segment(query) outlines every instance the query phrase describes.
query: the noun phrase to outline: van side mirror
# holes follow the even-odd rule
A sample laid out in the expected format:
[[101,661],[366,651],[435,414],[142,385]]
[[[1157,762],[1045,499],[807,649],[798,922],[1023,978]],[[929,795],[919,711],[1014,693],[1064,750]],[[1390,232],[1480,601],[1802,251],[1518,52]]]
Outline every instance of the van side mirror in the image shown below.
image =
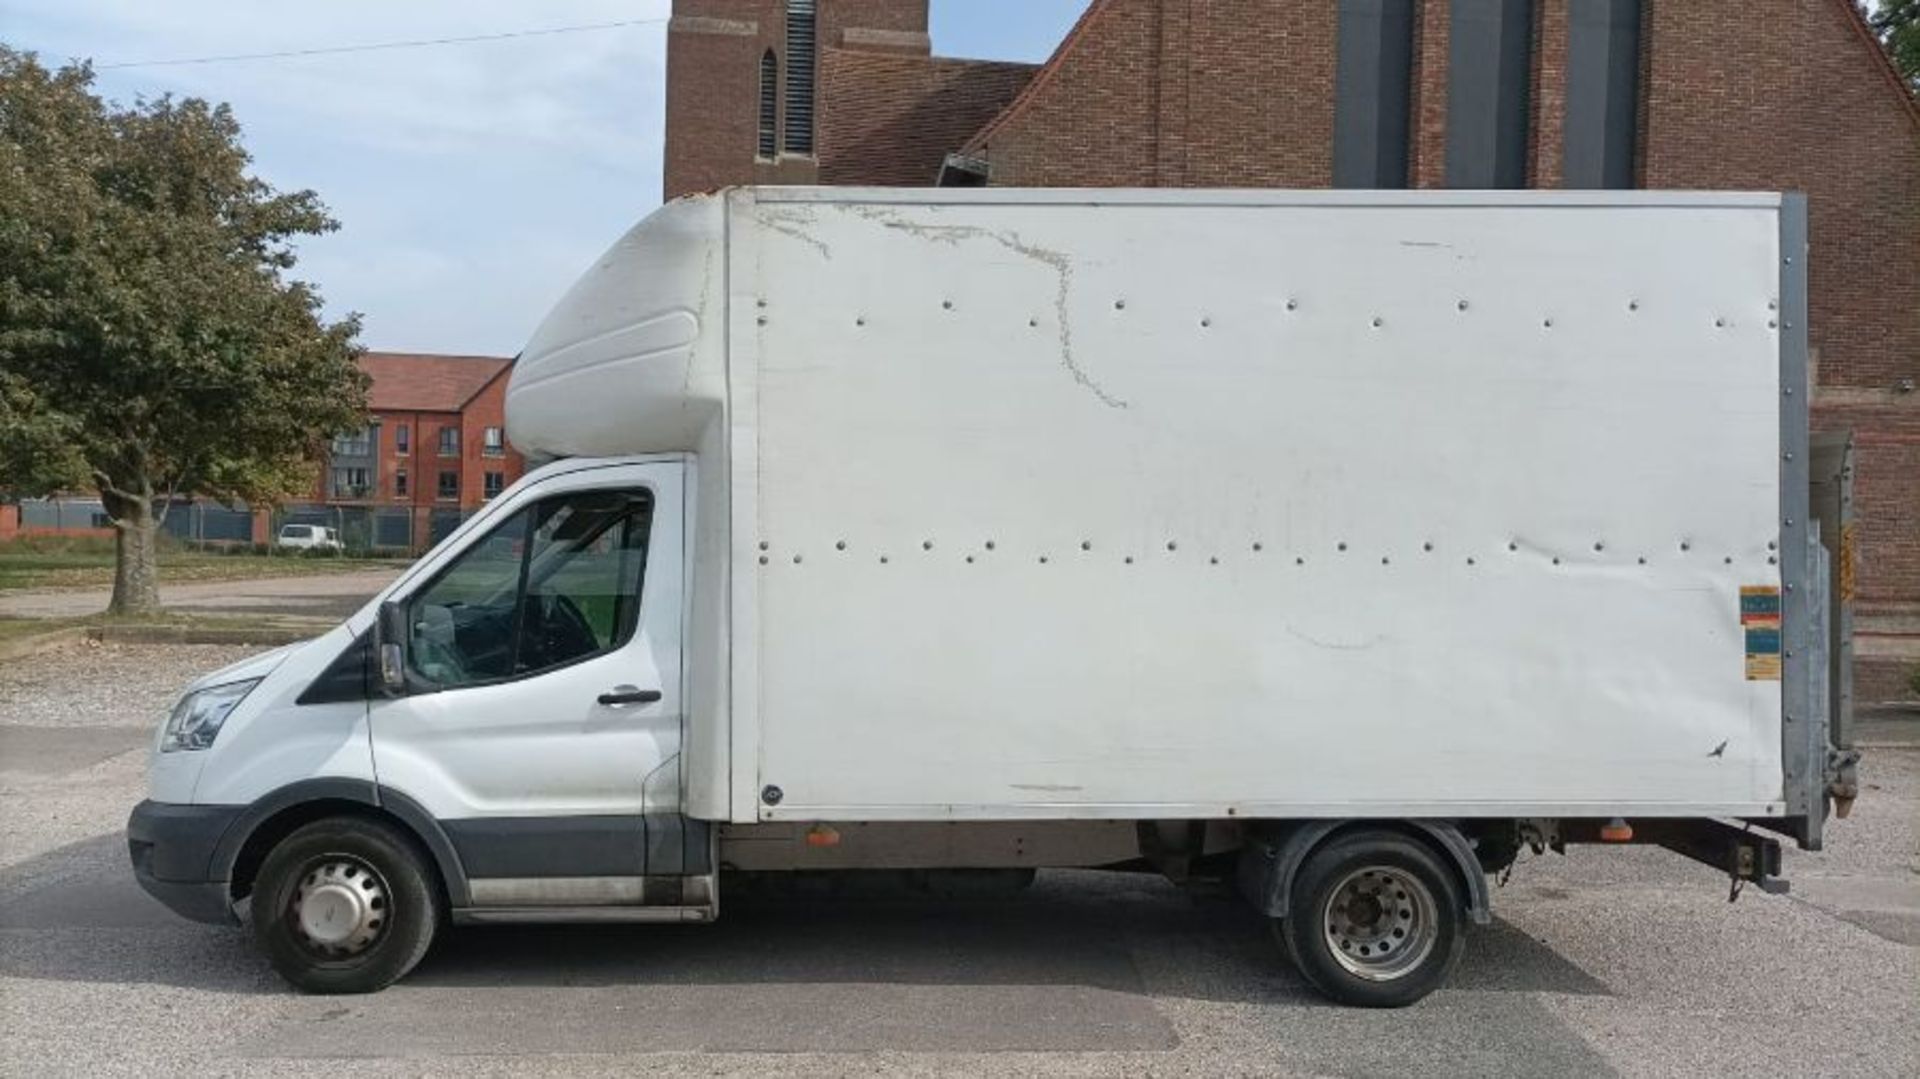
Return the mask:
[[401,602],[390,600],[380,605],[374,630],[374,638],[380,688],[388,696],[402,696],[406,689],[406,642],[408,637],[405,607]]

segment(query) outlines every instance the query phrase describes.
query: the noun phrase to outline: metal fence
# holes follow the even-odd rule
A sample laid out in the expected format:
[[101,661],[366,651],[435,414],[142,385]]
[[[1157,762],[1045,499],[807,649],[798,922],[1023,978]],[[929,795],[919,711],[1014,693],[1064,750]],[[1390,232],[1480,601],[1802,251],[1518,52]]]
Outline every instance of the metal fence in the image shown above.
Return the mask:
[[[290,503],[270,513],[265,540],[270,544],[285,524],[315,524],[335,529],[344,547],[350,552],[419,553],[449,535],[471,513],[453,508],[434,508],[419,523],[409,507],[344,506],[315,503]],[[225,506],[210,502],[181,500],[171,507],[162,525],[165,534],[186,544],[228,545],[253,543],[253,511],[245,505]],[[111,528],[111,523],[99,498],[63,497],[20,501],[20,523],[23,529],[74,533]]]
[[[252,510],[244,506],[228,507],[212,503],[180,501],[171,506],[162,524],[164,534],[189,543],[247,543],[252,541]],[[47,499],[24,500],[19,503],[21,528],[68,533],[112,528],[111,522],[100,499],[64,497]]]
[[371,551],[418,553],[438,542],[455,529],[470,514],[457,509],[434,509],[428,513],[424,528],[417,527],[414,513],[406,507],[374,507],[295,503],[281,507],[272,517],[272,535],[286,524],[309,524],[333,528],[348,551]]
[[208,502],[176,503],[170,510],[163,525],[165,532],[188,543],[251,543],[253,536],[252,528],[253,512],[249,507],[226,507]]
[[30,529],[77,530],[111,527],[101,502],[97,499],[57,498],[24,500],[19,503],[21,527]]

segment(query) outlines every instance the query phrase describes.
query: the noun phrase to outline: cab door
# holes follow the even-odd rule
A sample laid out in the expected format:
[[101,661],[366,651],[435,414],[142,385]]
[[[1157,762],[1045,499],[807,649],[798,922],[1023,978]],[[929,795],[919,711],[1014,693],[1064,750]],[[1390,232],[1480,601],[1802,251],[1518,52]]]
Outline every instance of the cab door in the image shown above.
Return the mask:
[[392,598],[404,615],[405,691],[370,705],[374,758],[379,784],[413,799],[440,821],[461,859],[476,906],[636,901],[646,867],[647,818],[676,828],[680,812],[677,771],[682,719],[683,463],[662,462],[595,466],[555,476],[517,492],[489,516],[494,521]]

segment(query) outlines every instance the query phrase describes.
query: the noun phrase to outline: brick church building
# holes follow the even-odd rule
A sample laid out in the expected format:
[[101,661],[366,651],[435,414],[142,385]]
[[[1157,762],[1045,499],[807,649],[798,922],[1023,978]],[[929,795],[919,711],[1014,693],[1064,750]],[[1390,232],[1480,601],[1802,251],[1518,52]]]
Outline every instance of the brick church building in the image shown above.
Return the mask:
[[675,0],[668,45],[666,197],[740,184],[1764,189],[1809,193],[1816,429],[1853,432],[1856,449],[1856,697],[1864,702],[1902,697],[1907,670],[1920,665],[1920,256],[1920,109],[1849,0],[1094,0],[1044,65],[932,57],[926,0]]

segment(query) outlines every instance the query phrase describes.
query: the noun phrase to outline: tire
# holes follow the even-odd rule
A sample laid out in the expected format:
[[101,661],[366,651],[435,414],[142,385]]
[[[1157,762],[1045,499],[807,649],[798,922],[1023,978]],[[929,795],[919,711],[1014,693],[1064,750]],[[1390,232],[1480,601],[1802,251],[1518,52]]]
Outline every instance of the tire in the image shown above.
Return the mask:
[[408,974],[426,953],[441,918],[436,879],[423,852],[411,837],[385,822],[351,817],[327,818],[298,828],[269,851],[256,879],[250,903],[254,937],[278,973],[300,991],[319,994],[375,993]]
[[1322,994],[1340,1003],[1365,1007],[1402,1007],[1417,1002],[1446,981],[1464,953],[1466,923],[1460,885],[1451,867],[1424,843],[1398,832],[1367,830],[1336,835],[1311,853],[1295,875],[1289,898],[1289,917],[1275,920],[1272,929],[1302,975]]

